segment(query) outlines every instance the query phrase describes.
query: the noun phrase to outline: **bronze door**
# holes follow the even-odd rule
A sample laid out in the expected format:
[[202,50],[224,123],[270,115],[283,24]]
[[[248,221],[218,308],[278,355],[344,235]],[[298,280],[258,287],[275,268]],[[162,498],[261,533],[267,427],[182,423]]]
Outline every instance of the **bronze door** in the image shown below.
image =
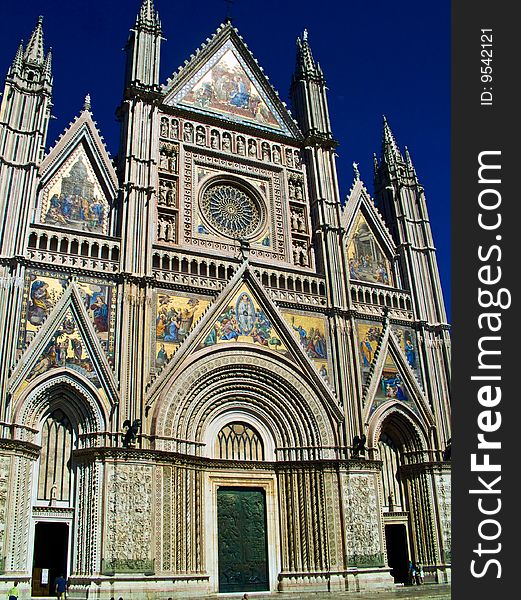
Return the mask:
[[252,488],[236,488],[220,487],[217,492],[218,528],[219,593],[225,593],[269,590],[267,557],[266,508],[265,494],[263,490]]

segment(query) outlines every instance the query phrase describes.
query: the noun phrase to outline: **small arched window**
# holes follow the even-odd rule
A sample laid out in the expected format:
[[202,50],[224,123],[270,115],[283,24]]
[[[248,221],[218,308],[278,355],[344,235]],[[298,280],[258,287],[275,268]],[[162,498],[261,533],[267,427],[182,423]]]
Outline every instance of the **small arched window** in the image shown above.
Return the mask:
[[243,422],[232,422],[223,427],[218,433],[216,443],[216,455],[218,458],[232,460],[245,460],[260,461],[264,460],[264,448],[261,437],[255,429],[248,424]]

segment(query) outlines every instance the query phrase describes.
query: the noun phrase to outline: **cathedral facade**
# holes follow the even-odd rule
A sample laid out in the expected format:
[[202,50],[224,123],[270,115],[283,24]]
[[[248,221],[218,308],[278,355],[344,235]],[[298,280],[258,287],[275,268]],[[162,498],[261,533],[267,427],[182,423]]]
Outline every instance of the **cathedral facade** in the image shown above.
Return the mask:
[[402,153],[384,119],[382,155],[375,159],[374,200],[356,170],[347,200],[340,200],[324,75],[314,59],[306,34],[297,40],[297,61],[291,87],[292,115],[229,20],[224,23],[164,85],[159,80],[161,25],[152,0],[144,0],[128,40],[125,94],[118,110],[122,144],[116,160],[110,159],[92,115],[90,100],[50,150],[46,150],[52,91],[51,53],[45,49],[40,18],[27,45],[20,45],[7,75],[0,112],[0,588],[18,581],[23,594],[52,595],[55,577],[68,577],[71,598],[186,597],[231,592],[382,589],[407,582],[409,559],[423,565],[427,582],[450,581],[450,341],[425,196],[408,152]]

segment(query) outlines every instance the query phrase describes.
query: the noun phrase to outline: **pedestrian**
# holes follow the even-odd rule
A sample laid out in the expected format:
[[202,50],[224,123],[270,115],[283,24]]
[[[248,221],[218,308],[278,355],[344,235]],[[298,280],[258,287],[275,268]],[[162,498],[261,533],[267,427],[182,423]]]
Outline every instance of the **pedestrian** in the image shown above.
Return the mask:
[[66,595],[68,584],[62,573],[55,580],[55,590],[58,600],[66,600],[67,595]]
[[12,586],[8,591],[8,600],[18,600],[19,596],[18,581],[14,581]]
[[414,564],[412,561],[409,561],[408,574],[408,582],[407,580],[408,585],[413,585],[415,584],[415,580],[416,572]]
[[416,564],[416,581],[417,585],[422,585],[424,582],[424,574],[423,567],[421,563]]
[[243,598],[243,600],[247,600],[249,599],[249,595],[246,593],[244,593]]

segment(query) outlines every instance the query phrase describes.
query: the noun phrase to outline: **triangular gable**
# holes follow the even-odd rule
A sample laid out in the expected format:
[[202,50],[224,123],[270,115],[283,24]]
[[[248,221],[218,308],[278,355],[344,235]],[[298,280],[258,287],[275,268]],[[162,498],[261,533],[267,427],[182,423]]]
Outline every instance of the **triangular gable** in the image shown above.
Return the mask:
[[53,371],[70,370],[86,380],[113,403],[117,403],[117,386],[106,357],[84,304],[82,292],[75,282],[72,282],[19,360],[10,379],[9,386],[13,394],[43,374],[51,375]]
[[[20,327],[18,335],[18,350],[23,352],[30,344],[57,304],[69,285],[67,274],[52,271],[44,269],[28,269],[25,274],[24,285],[24,300],[20,321]],[[91,322],[111,365],[114,358],[114,335],[117,300],[117,286],[112,282],[99,280],[91,277],[81,276],[75,280],[87,314]]]
[[84,109],[61,137],[54,148],[52,148],[40,166],[39,173],[40,180],[37,213],[37,221],[73,230],[88,231],[105,235],[109,233],[109,212],[117,195],[118,183],[114,167],[89,110]]
[[397,403],[411,411],[430,425],[434,425],[434,417],[423,392],[412,369],[403,353],[387,321],[378,345],[374,362],[371,366],[367,383],[364,389],[363,400],[363,409],[365,417],[365,423],[369,421],[370,416],[381,406],[385,404]]
[[342,223],[347,233],[347,240],[346,249],[348,257],[349,273],[350,279],[372,283],[377,283],[385,285],[396,286],[392,265],[392,259],[396,253],[395,245],[385,223],[360,179],[356,179],[342,214]]
[[306,373],[316,387],[327,400],[331,411],[340,418],[341,412],[336,398],[310,357],[301,348],[285,318],[263,288],[260,282],[249,269],[248,261],[245,261],[215,301],[210,304],[188,337],[179,347],[164,369],[152,382],[147,390],[148,396],[147,407],[151,406],[176,370],[182,368],[183,361],[195,352],[226,344],[236,348],[241,344],[249,344],[265,351],[275,353],[287,360],[294,362]]
[[165,97],[164,104],[206,114],[300,139],[302,135],[287,109],[235,29],[229,23],[220,27],[210,41],[201,47],[168,83],[164,88]]

